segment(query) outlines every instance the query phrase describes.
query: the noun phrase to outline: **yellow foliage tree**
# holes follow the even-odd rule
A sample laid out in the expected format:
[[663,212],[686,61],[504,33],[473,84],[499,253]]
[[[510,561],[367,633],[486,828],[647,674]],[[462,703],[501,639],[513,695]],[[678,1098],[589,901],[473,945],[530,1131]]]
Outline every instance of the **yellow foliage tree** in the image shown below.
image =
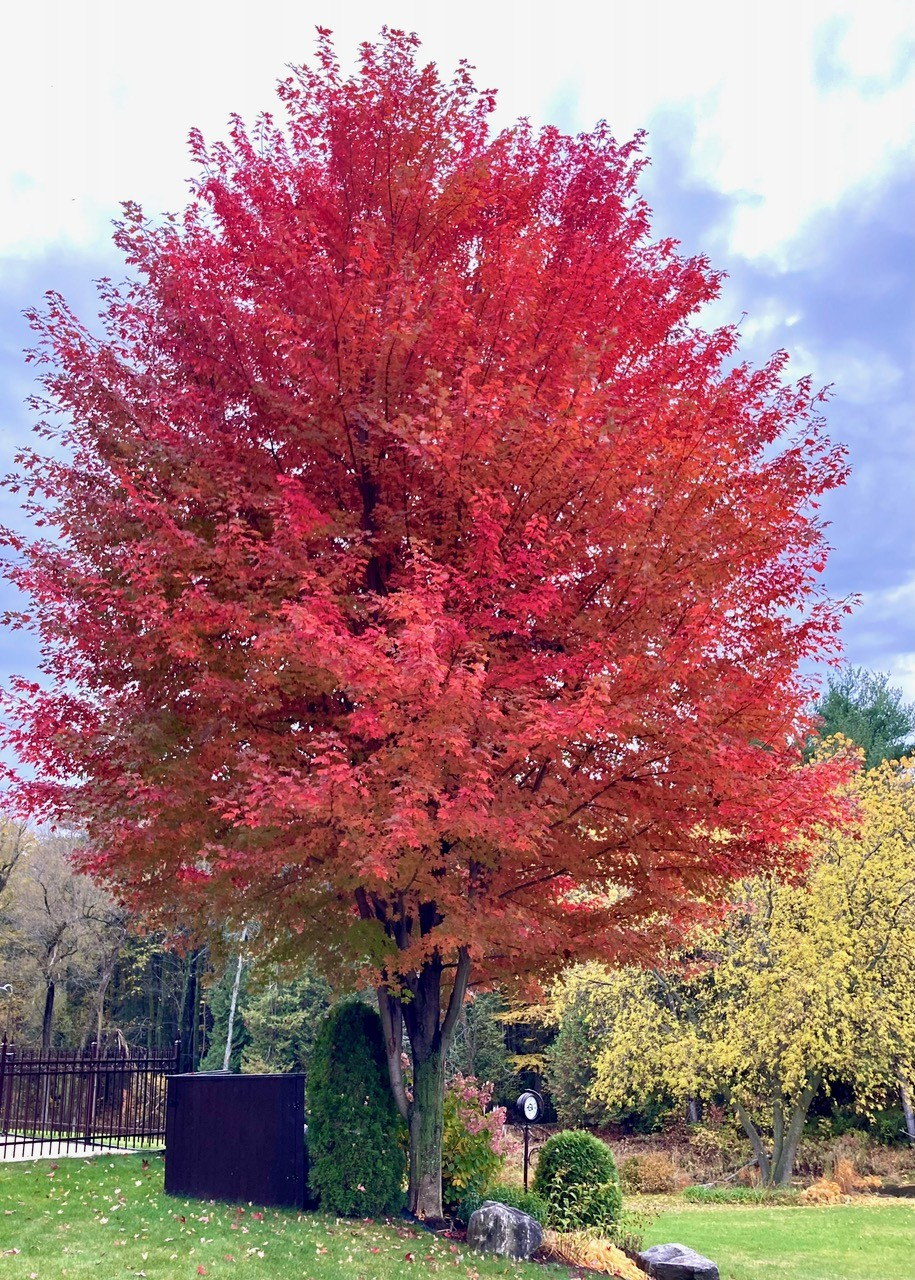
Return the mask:
[[868,1111],[899,1087],[912,1137],[911,1093],[915,1079],[915,773],[911,761],[881,766],[858,776],[850,785],[861,816],[856,829],[826,832],[812,854],[805,878],[758,878],[739,885],[723,928],[702,933],[661,968],[611,971],[589,964],[568,971],[554,993],[556,1016],[572,1002],[585,1018],[595,1049],[593,1099],[613,1107],[638,1107],[661,1091],[679,1099],[725,1097],[748,1135],[764,1182],[777,1185],[789,1181],[808,1108],[820,1085],[841,1080],[853,1085],[859,1107]]

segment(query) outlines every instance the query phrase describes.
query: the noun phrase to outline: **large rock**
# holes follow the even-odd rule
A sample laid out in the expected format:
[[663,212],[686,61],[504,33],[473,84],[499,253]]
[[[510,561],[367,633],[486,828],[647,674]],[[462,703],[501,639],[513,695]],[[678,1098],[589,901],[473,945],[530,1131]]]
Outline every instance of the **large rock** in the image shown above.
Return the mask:
[[517,1260],[527,1260],[543,1243],[543,1231],[539,1223],[532,1217],[518,1210],[494,1201],[484,1201],[482,1205],[470,1215],[467,1230],[467,1242],[469,1246],[484,1252],[489,1252]]
[[675,1243],[653,1246],[638,1255],[638,1263],[652,1280],[719,1280],[719,1270],[715,1263],[683,1245]]

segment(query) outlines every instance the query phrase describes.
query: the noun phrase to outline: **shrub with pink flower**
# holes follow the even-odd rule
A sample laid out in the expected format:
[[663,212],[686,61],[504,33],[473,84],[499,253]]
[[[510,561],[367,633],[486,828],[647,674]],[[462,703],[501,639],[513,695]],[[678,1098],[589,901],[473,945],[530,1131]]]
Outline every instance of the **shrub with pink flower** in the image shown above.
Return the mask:
[[456,1074],[446,1088],[443,1112],[443,1203],[452,1209],[470,1193],[482,1194],[502,1168],[507,1148],[505,1129],[506,1112],[504,1107],[490,1108],[493,1090],[492,1083],[481,1084],[474,1078]]

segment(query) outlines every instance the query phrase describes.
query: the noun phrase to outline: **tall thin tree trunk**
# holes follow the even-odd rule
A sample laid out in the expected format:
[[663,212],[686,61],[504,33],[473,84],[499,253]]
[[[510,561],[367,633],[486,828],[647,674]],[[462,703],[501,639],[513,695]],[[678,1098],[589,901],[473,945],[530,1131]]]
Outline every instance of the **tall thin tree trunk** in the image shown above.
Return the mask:
[[[225,1049],[222,1068],[224,1072],[228,1072],[230,1068],[234,1031],[234,1026],[241,978],[244,962],[244,955],[240,952],[237,960],[236,971],[232,991],[228,1018]],[[247,925],[242,930],[240,942],[243,947],[247,939]]]
[[199,1014],[200,1010],[199,987],[199,976],[201,952],[195,951],[192,958],[189,985],[188,1014],[189,1045],[191,1070],[196,1072],[200,1055],[199,1046]]
[[41,1046],[43,1051],[50,1049],[56,988],[54,978],[48,977],[46,981],[46,994],[43,1014]]
[[147,1054],[151,1055],[157,1046],[156,1024],[157,1012],[155,994],[155,971],[154,964],[146,964],[143,979],[146,984],[147,1023],[146,1028],[146,1046]]
[[774,1184],[781,1163],[785,1137],[785,1116],[783,1103],[781,1097],[774,1097],[771,1102],[773,1138],[770,1175]]
[[413,1096],[409,1110],[409,1166],[408,1207],[418,1218],[439,1219],[443,1217],[441,1176],[442,1111],[444,1088],[443,1051],[440,1022],[441,1004],[442,962],[435,954],[410,981],[411,999],[402,1007],[410,1044],[413,1069]]
[[179,1022],[184,1062],[183,1069],[192,1072],[196,1070],[199,1059],[199,971],[205,949],[189,951],[185,963],[179,1017]]
[[[161,955],[155,954],[152,961],[152,972],[150,976],[150,1009],[151,1007],[153,1045],[156,1051],[161,1050],[164,1044],[163,1035],[163,1016],[165,1009],[165,999],[163,973],[163,961]],[[181,1037],[180,1023],[177,1023],[173,1040]]]
[[104,1012],[105,1000],[112,978],[116,962],[116,954],[112,954],[108,962],[102,969],[95,995],[95,1031],[94,1036],[96,1043],[101,1044],[104,1021]]

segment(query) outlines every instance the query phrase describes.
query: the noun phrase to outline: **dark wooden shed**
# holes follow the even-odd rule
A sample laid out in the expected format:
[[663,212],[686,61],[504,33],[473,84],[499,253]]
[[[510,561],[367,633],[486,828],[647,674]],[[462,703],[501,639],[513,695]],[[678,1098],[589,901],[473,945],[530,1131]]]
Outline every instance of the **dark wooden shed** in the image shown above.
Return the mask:
[[166,1120],[165,1191],[169,1195],[300,1208],[307,1204],[307,1160],[305,1142],[304,1076],[300,1074],[243,1075],[215,1072],[173,1075],[168,1079]]

